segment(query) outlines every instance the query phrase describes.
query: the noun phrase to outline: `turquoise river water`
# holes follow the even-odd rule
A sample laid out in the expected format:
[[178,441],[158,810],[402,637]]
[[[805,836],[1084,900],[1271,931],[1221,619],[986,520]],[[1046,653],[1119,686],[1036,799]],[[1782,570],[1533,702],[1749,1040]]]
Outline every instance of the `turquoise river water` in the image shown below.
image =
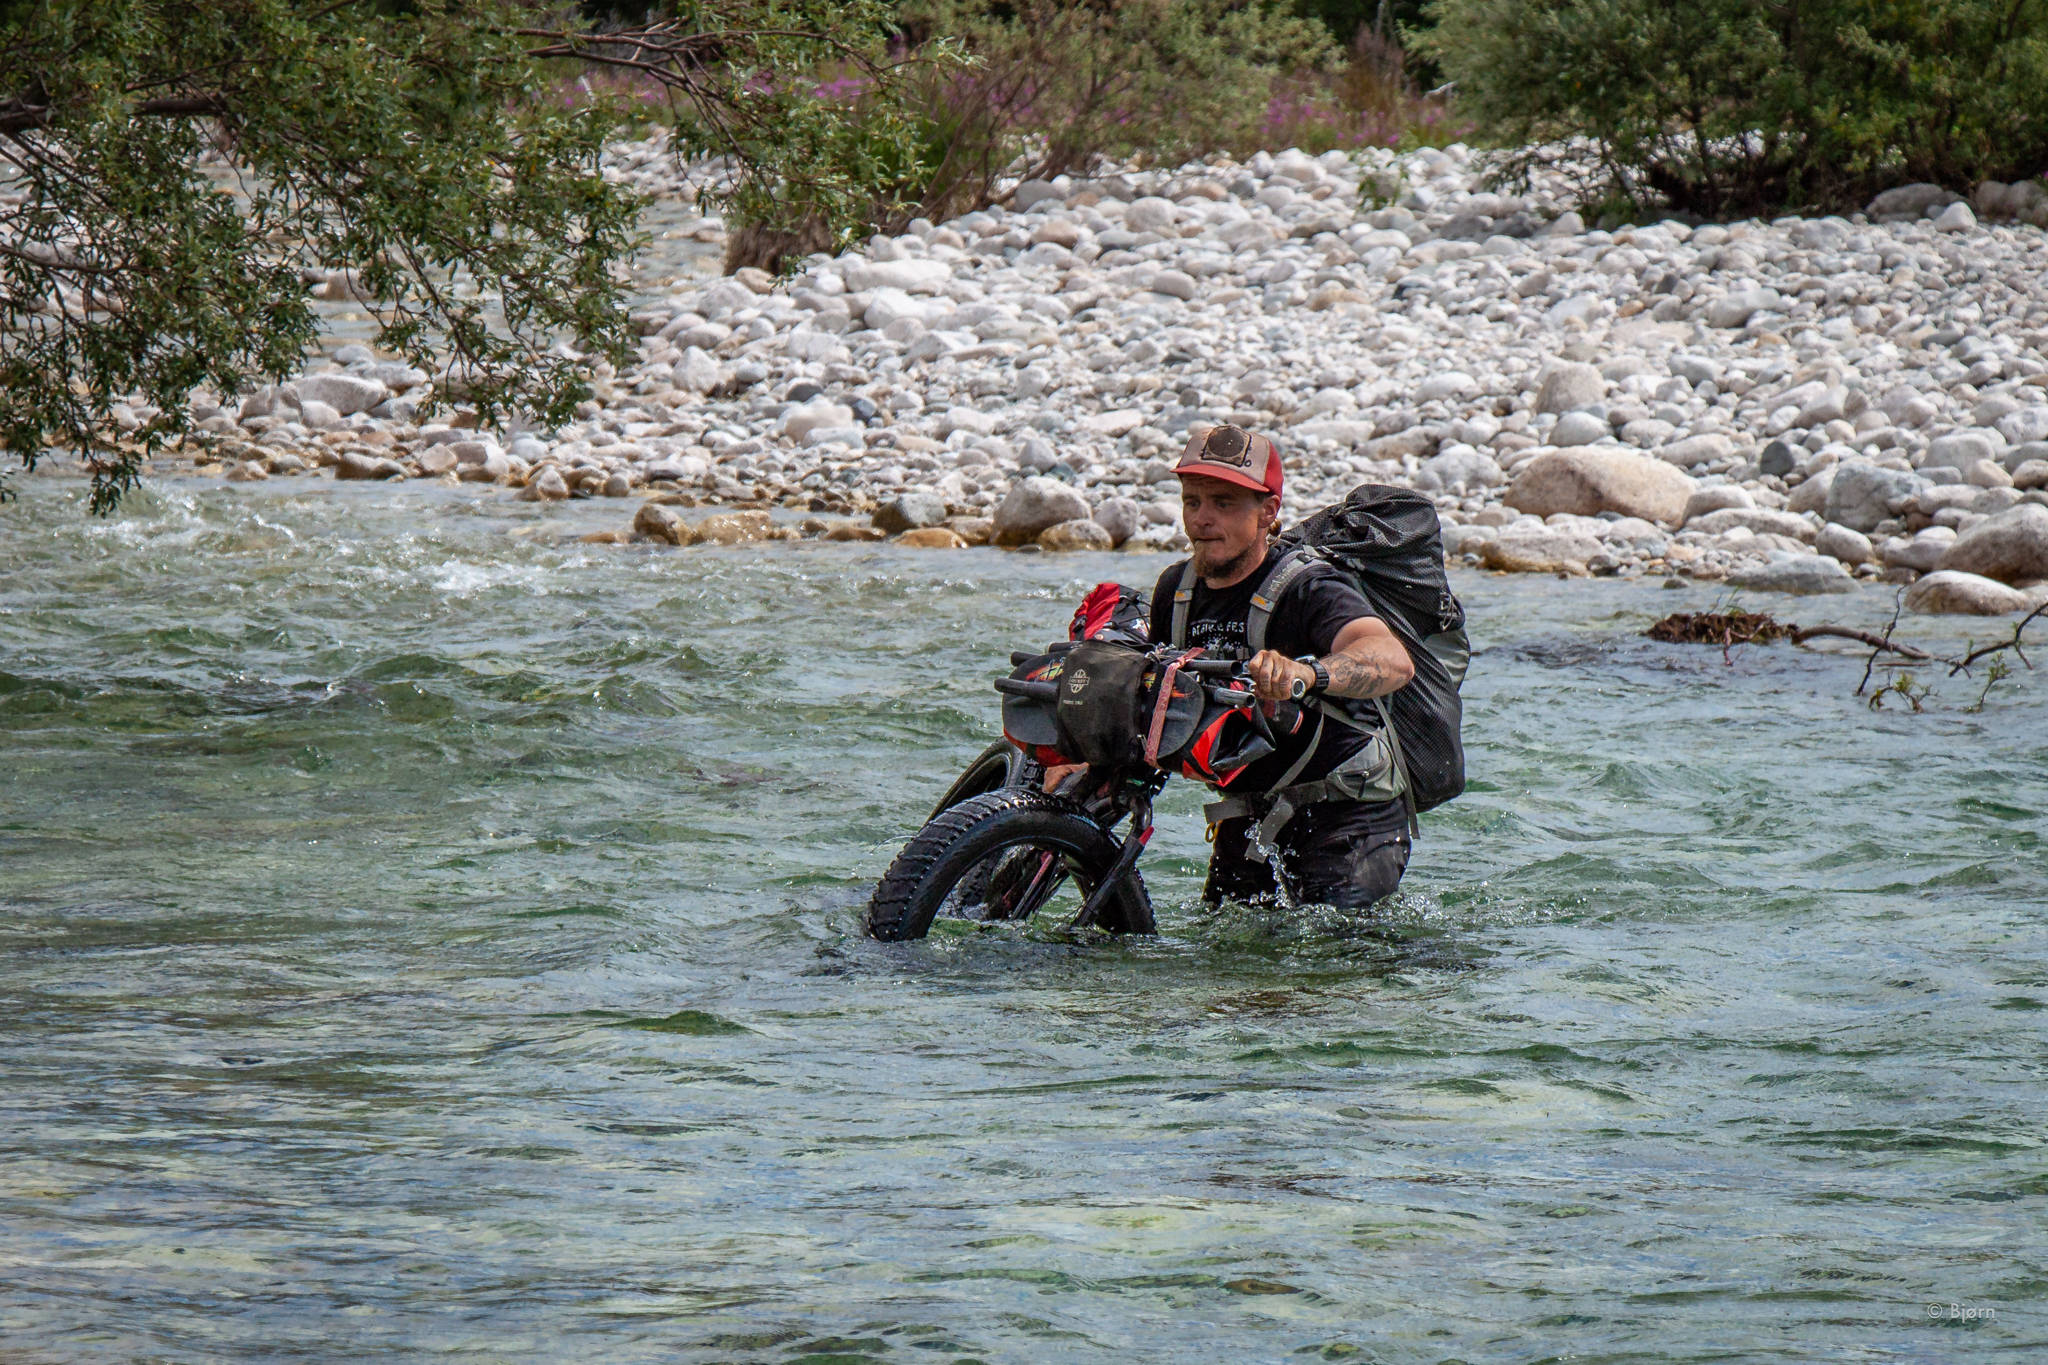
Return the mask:
[[[1429,818],[1402,896],[1372,916],[1200,908],[1199,791],[1170,788],[1147,871],[1163,932],[1123,943],[947,925],[923,944],[874,945],[858,933],[866,890],[953,772],[991,736],[1006,651],[1052,639],[1090,582],[1152,580],[1160,561],[810,544],[663,551],[575,545],[571,535],[625,522],[623,503],[542,508],[439,489],[165,481],[97,523],[74,482],[29,478],[0,521],[0,1348],[7,1361],[386,1359],[678,1361],[1580,1361],[2041,1359],[2048,1346],[2044,1058],[2048,1058],[2048,667],[1997,684],[1940,677],[1924,715],[1854,697],[1860,655],[1653,645],[1638,633],[1657,613],[1717,600],[1712,588],[1461,576],[1479,651],[1467,695],[1472,791]],[[1882,624],[1892,598],[1875,587],[1848,598],[1769,604],[1798,619]],[[1948,647],[2002,625],[1908,618],[1908,637]]]

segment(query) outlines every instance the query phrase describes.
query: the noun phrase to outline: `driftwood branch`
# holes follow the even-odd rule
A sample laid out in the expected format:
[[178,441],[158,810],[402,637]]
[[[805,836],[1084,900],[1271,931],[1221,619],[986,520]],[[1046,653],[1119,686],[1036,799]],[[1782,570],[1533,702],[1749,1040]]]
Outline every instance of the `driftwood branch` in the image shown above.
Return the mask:
[[[197,117],[218,115],[225,112],[225,102],[217,95],[155,97],[138,101],[129,108],[134,116],[176,117]],[[50,106],[16,98],[0,104],[0,134],[11,135],[47,124],[51,117]]]
[[1834,625],[1795,628],[1791,638],[1795,644],[1801,644],[1818,637],[1841,638],[1869,645],[1881,652],[1891,652],[1916,661],[1926,661],[1935,657],[1925,651],[1913,646],[1900,644],[1870,632]]

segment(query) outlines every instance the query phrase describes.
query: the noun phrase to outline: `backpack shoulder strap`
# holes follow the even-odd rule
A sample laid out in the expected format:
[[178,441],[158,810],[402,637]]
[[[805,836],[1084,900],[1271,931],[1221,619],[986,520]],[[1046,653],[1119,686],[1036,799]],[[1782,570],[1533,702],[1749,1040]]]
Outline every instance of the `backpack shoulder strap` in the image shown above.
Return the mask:
[[1186,639],[1196,574],[1194,563],[1191,557],[1184,566],[1173,595],[1170,643],[1177,649],[1186,647]]
[[1255,656],[1266,647],[1266,634],[1274,610],[1291,586],[1317,562],[1297,549],[1281,557],[1253,595],[1247,621],[1246,648],[1248,656]]

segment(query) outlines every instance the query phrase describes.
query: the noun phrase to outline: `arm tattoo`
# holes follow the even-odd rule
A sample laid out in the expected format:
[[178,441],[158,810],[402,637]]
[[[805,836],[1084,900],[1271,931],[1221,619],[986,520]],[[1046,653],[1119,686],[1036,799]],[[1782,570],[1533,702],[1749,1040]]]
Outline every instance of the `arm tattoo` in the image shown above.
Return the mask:
[[1321,660],[1331,680],[1326,693],[1339,697],[1361,699],[1382,695],[1398,689],[1390,685],[1386,670],[1379,660],[1348,653],[1332,653]]

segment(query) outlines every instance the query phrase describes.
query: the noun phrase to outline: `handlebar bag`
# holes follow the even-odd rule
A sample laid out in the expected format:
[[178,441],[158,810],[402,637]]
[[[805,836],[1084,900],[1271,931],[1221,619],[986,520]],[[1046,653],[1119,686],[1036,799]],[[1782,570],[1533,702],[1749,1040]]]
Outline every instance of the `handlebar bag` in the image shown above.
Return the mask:
[[1142,766],[1146,715],[1142,708],[1149,657],[1142,649],[1098,639],[1083,639],[1065,654],[1054,712],[1058,749],[1073,760],[1108,767]]

